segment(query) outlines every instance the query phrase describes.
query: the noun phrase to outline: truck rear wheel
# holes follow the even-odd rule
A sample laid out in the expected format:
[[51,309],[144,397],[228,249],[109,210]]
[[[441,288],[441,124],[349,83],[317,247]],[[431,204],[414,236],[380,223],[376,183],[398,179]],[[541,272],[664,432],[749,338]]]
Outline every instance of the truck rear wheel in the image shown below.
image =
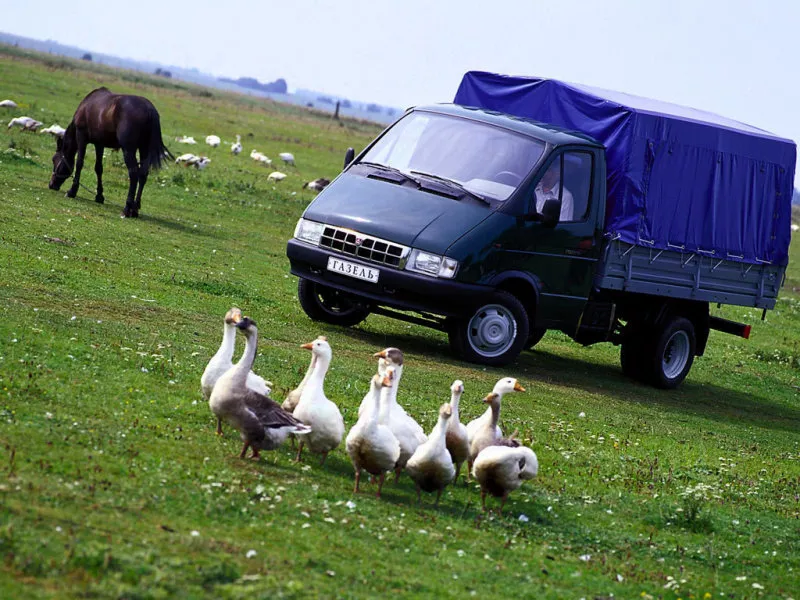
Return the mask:
[[647,330],[640,328],[630,332],[622,343],[620,357],[623,372],[628,376],[650,385],[664,389],[674,389],[682,383],[692,366],[696,350],[696,336],[693,324],[687,318],[676,316],[668,319],[662,323]]
[[529,336],[529,322],[527,314],[521,302],[513,295],[504,291],[497,291],[482,305],[472,312],[470,317],[452,320],[449,329],[450,345],[456,354],[468,361],[493,366],[501,366],[512,362],[524,348]]
[[357,301],[355,297],[335,289],[304,279],[300,279],[298,285],[298,298],[301,306],[306,314],[313,320],[347,327],[356,325],[364,320],[369,314],[369,309]]
[[691,321],[683,317],[673,317],[663,323],[661,327],[657,328],[651,343],[651,352],[645,356],[651,370],[651,382],[657,387],[664,389],[673,389],[682,383],[692,366],[696,348],[696,340],[695,329]]

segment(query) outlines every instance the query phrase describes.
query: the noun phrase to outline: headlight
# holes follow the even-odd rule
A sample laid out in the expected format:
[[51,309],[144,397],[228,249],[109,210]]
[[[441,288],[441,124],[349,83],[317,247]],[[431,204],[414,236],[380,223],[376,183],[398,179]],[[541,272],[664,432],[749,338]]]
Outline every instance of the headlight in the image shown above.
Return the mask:
[[458,267],[458,262],[453,259],[415,249],[413,249],[410,254],[406,264],[406,269],[417,272],[436,277],[452,279],[455,275]]
[[315,222],[300,218],[297,223],[294,234],[294,237],[298,239],[314,245],[318,245],[323,232],[324,226],[322,223]]

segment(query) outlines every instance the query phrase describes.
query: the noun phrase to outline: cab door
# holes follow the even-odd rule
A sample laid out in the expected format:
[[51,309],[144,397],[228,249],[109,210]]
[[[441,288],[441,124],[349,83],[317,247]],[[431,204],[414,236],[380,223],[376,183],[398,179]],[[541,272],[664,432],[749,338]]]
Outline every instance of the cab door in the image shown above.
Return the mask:
[[[597,210],[602,199],[593,197],[592,191],[597,159],[595,152],[589,148],[557,149],[540,169],[529,191],[525,215],[517,220],[517,232],[505,238],[503,246],[505,267],[530,273],[540,284],[540,294],[535,321],[536,326],[563,330],[567,332],[575,332],[591,288],[593,275],[599,255],[601,230],[597,224]],[[547,222],[543,211],[548,200],[551,215],[556,214],[555,221]]]

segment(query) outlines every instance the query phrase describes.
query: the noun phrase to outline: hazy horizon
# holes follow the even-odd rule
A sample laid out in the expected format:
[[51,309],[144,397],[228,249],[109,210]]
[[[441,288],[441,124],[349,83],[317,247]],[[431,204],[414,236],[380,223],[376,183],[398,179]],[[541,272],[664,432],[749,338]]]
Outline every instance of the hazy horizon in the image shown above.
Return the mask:
[[485,3],[474,0],[432,3],[408,0],[401,5],[360,0],[312,1],[251,6],[240,0],[227,1],[223,20],[219,16],[219,3],[197,0],[189,6],[144,0],[123,12],[102,0],[76,0],[67,4],[50,0],[31,0],[25,3],[0,0],[4,29],[10,33],[77,46],[91,51],[191,68],[222,77],[250,76],[266,82],[285,77],[291,90],[301,88],[401,108],[416,104],[451,101],[464,71],[477,69],[510,74],[551,77],[663,100],[717,113],[796,141],[800,140],[800,84],[795,71],[800,49],[800,3],[771,1],[758,6],[743,0],[694,2],[689,0],[638,2],[630,1],[496,2],[488,12]]

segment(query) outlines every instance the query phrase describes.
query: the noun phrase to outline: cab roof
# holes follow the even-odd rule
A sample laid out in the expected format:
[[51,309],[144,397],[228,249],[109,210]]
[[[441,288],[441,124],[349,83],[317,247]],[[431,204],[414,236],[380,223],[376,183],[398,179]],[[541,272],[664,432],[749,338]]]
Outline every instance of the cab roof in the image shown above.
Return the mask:
[[571,144],[587,145],[600,148],[604,148],[602,144],[590,136],[580,132],[537,121],[529,118],[514,116],[501,112],[449,103],[413,107],[413,111],[423,111],[464,118],[489,124],[541,140],[556,146]]

